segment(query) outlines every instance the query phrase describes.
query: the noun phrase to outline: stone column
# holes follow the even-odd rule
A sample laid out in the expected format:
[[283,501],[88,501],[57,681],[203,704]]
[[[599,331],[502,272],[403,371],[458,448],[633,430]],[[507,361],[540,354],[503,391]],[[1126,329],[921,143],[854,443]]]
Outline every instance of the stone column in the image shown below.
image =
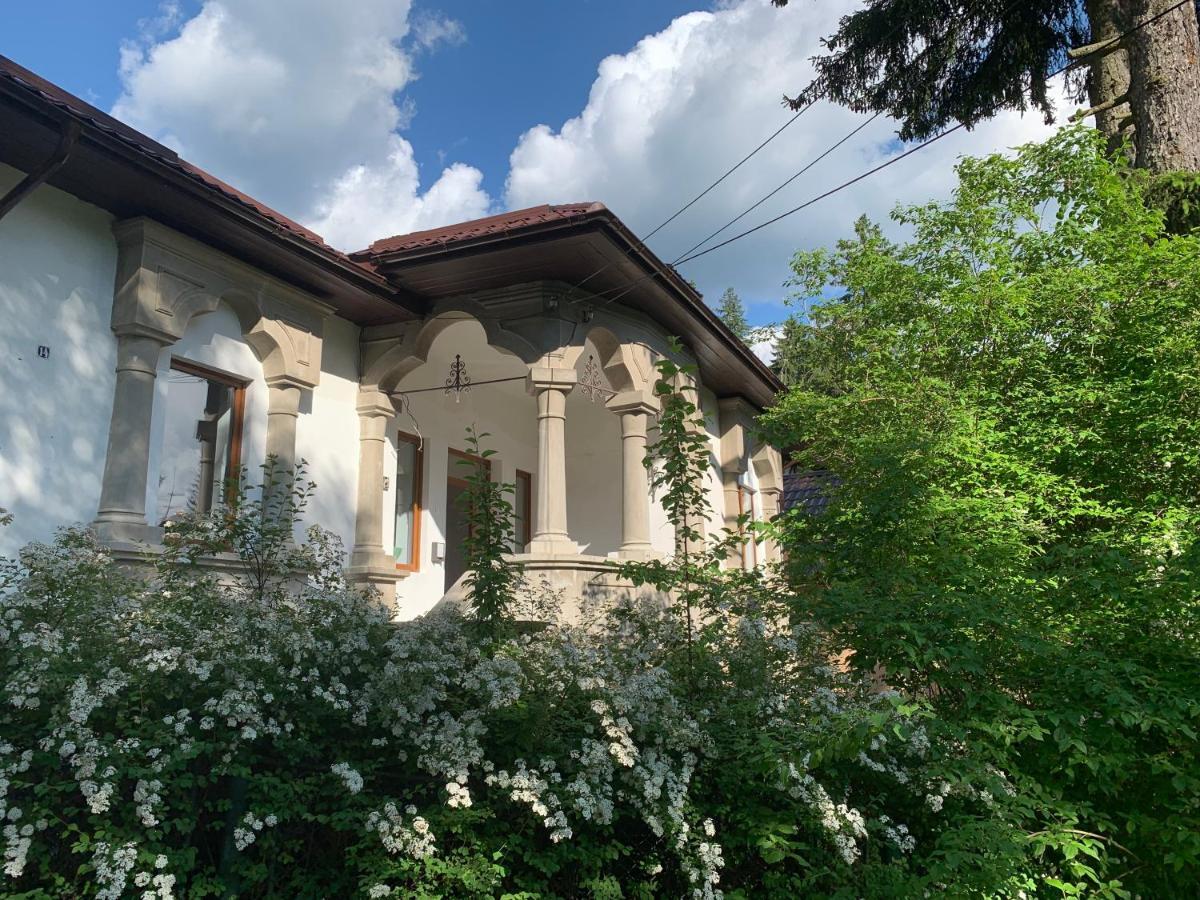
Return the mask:
[[[777,488],[763,488],[759,489],[762,500],[763,520],[769,523],[780,514],[780,503],[781,491]],[[773,562],[778,561],[780,557],[778,545],[774,539],[767,539],[761,545],[765,562]]]
[[158,361],[162,350],[174,342],[174,337],[155,330],[130,324],[117,332],[117,353],[116,382],[98,514],[93,526],[100,539],[109,544],[158,542],[159,531],[147,524],[145,505],[146,501],[151,423]]
[[302,385],[285,377],[268,380],[268,406],[266,440],[266,455],[268,460],[274,457],[269,505],[276,501],[282,502],[290,491],[294,481],[294,469],[296,462],[296,434]]
[[384,448],[387,428],[396,411],[389,397],[381,391],[364,389],[360,391],[357,405],[360,427],[360,447],[355,534],[348,575],[352,581],[374,585],[389,603],[394,602],[395,581],[402,575],[396,568],[394,557],[383,548]]
[[527,378],[527,390],[537,400],[538,430],[538,463],[534,533],[528,549],[531,554],[578,554],[578,545],[570,540],[567,524],[565,436],[565,416],[566,398],[577,382],[576,370],[533,366]]
[[648,420],[657,410],[650,396],[642,392],[632,391],[615,395],[605,405],[620,416],[622,436],[622,542],[618,553],[621,558],[634,559],[645,559],[651,556],[649,474],[645,466]]
[[[742,513],[740,483],[741,474],[739,470],[723,468],[721,472],[723,485],[724,507],[724,527],[732,533],[739,533],[739,519]],[[747,543],[734,550],[732,554],[726,557],[726,563],[731,568],[746,568],[752,552]]]

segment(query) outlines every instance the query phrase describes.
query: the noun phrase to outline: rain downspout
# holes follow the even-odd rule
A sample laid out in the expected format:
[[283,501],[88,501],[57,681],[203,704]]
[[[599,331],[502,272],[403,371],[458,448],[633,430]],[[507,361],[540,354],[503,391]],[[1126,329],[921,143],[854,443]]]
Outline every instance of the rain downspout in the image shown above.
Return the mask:
[[27,196],[64,166],[80,134],[80,124],[73,119],[64,122],[58,145],[52,155],[37,169],[27,174],[25,178],[0,199],[0,219],[14,208]]

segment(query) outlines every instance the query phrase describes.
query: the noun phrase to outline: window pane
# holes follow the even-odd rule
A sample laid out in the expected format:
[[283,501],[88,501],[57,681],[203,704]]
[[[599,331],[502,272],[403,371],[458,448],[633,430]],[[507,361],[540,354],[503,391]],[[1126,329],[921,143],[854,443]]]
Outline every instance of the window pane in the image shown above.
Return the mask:
[[396,497],[394,555],[398,564],[412,565],[413,560],[413,551],[417,481],[417,448],[415,444],[401,439],[397,443]]
[[163,521],[183,511],[208,512],[221,502],[223,487],[229,472],[233,437],[236,387],[193,373],[172,369],[167,377],[163,443],[157,490],[159,520]]

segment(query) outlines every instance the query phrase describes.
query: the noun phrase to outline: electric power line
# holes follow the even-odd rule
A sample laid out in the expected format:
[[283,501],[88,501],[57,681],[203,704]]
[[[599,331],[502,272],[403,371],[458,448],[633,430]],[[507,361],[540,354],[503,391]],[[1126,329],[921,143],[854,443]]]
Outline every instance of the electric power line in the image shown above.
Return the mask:
[[[888,167],[966,126],[961,122],[948,128],[857,176],[791,209],[704,250],[677,259],[671,266],[682,265],[729,245],[767,227],[843,190]],[[1068,63],[1047,75],[1046,81],[1086,64],[1097,53],[1162,18],[1177,9],[1196,0],[1178,0],[1180,1],[1115,36],[1086,56]],[[619,286],[600,292],[598,296],[620,290],[615,296],[604,301],[605,307],[625,296],[635,287],[645,281],[659,277],[659,272],[655,271],[632,281],[622,291]],[[701,245],[711,239],[710,235]],[[740,219],[744,212],[733,220]],[[760,204],[761,199],[751,209]]]
[[822,160],[876,120],[882,114],[878,112],[857,126],[779,185],[756,202],[712,233],[680,254],[672,264],[678,264],[679,260],[687,256],[723,232],[745,216],[774,196]]

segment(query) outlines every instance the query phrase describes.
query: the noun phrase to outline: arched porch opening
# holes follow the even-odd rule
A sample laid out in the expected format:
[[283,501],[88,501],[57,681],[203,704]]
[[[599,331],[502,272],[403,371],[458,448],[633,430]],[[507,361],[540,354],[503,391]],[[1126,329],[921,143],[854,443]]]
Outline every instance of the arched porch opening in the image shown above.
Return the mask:
[[412,352],[382,378],[396,411],[386,429],[383,453],[382,543],[397,568],[396,604],[401,615],[417,615],[426,611],[465,575],[464,541],[468,525],[460,499],[472,464],[467,430],[472,427],[480,437],[482,448],[493,452],[486,462],[493,480],[516,485],[516,493],[509,496],[515,515],[513,552],[523,551],[530,532],[537,472],[537,424],[533,402],[526,390],[527,363],[511,350],[493,345],[481,321],[463,312],[448,312],[425,324],[410,345]]
[[607,404],[617,392],[610,373],[619,380],[623,373],[614,366],[604,366],[606,357],[589,335],[582,347],[575,365],[578,381],[575,390],[567,397],[566,418],[567,511],[570,535],[584,555],[609,556],[618,552],[622,542],[622,439],[620,417],[607,408]]

